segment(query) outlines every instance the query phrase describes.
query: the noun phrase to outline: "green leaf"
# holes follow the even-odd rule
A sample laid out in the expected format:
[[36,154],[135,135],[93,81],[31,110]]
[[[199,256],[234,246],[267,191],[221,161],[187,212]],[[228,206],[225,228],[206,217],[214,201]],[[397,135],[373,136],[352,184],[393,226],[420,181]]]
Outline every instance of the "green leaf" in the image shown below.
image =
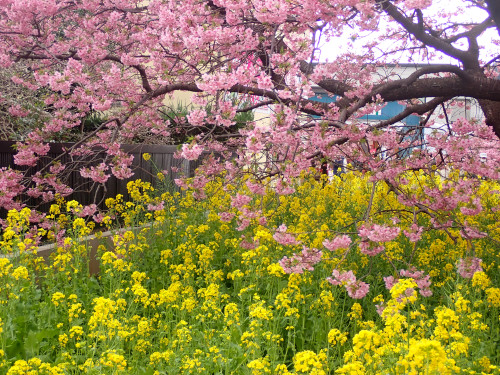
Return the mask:
[[37,332],[30,332],[24,341],[24,348],[28,356],[34,356],[39,353],[40,349],[48,345],[44,340],[52,338],[57,335],[58,335],[59,331],[58,329],[47,329]]

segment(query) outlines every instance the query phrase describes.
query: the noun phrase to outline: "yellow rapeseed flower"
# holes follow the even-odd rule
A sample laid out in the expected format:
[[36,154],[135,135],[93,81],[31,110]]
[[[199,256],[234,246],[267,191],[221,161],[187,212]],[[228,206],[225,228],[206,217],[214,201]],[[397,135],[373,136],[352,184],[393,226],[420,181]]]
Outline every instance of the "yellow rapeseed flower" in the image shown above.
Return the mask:
[[347,341],[347,337],[348,333],[347,332],[343,333],[339,330],[337,329],[331,329],[328,334],[328,342],[333,346],[338,345],[342,345]]
[[251,369],[252,373],[252,375],[258,375],[269,374],[271,373],[269,361],[267,357],[263,358],[259,358],[251,361],[247,364],[247,367]]
[[485,272],[475,272],[472,278],[472,284],[474,287],[478,287],[483,290],[485,290],[491,283],[490,279],[489,278]]

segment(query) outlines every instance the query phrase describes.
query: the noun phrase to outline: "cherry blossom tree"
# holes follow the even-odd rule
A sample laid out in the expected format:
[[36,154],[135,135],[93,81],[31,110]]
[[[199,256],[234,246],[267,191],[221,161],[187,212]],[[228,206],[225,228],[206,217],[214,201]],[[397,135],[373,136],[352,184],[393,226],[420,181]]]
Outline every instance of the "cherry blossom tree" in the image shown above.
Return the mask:
[[[47,142],[81,124],[82,118],[92,111],[106,113],[108,119],[82,138],[67,152],[84,156],[97,146],[106,149],[108,157],[100,163],[81,169],[84,176],[103,183],[110,172],[121,179],[131,176],[131,160],[119,147],[143,132],[168,138],[169,129],[161,112],[165,101],[179,91],[193,92],[193,109],[186,117],[193,128],[202,126],[190,144],[183,145],[179,155],[189,159],[197,158],[203,151],[216,153],[195,182],[201,197],[208,178],[224,170],[229,178],[242,173],[253,174],[254,180],[248,182],[251,191],[260,194],[264,177],[274,177],[272,185],[278,194],[294,193],[290,180],[311,167],[313,160],[346,160],[352,165],[371,173],[372,181],[386,183],[403,204],[430,215],[436,229],[459,225],[464,236],[471,239],[488,234],[464,221],[451,223],[443,213],[462,208],[466,215],[483,209],[472,197],[480,178],[498,179],[500,170],[500,85],[498,79],[499,16],[496,1],[463,0],[443,3],[430,0],[263,0],[245,1],[223,0],[82,0],[0,0],[0,65],[5,68],[28,65],[30,74],[11,78],[13,83],[30,90],[45,89],[44,104],[53,108],[50,117],[18,144],[17,166],[34,166],[48,151]],[[56,177],[68,166],[57,164],[35,176],[34,185],[22,187],[19,172],[4,169],[0,175],[2,190],[9,185],[9,193],[0,201],[5,209],[21,206],[14,199],[17,194],[52,196],[71,193]],[[460,177],[419,197],[404,178],[406,171],[442,171],[448,164],[462,171]],[[361,233],[365,253],[375,256],[384,250],[383,244],[401,232],[372,222],[369,209]],[[233,132],[236,114],[267,107],[269,120],[265,126],[255,121]],[[463,104],[463,98],[476,101],[483,112],[480,118],[451,118],[450,110]],[[390,102],[400,102],[402,110],[385,120],[367,122],[362,119]],[[390,67],[403,61],[418,63],[409,75],[400,76]],[[316,64],[318,50],[336,50],[330,62]],[[422,136],[438,119],[445,124],[446,131]],[[418,126],[402,126],[400,122],[410,115],[420,116]],[[415,223],[409,235],[417,242],[422,229]],[[240,218],[241,230],[259,213]],[[328,102],[315,99],[316,88],[322,89]],[[21,113],[29,108],[11,106],[11,114]],[[311,266],[310,251],[296,257],[309,259],[306,268]],[[277,237],[286,239],[286,232],[277,230]],[[234,160],[227,162],[221,155],[232,156]]]

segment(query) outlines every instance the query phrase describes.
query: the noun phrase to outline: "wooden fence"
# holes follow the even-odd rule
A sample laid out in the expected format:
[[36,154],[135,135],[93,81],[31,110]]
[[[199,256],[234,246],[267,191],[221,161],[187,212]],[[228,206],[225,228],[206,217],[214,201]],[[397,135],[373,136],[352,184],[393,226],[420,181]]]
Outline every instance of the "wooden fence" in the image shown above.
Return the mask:
[[[155,183],[157,171],[167,171],[165,183],[175,189],[174,179],[184,176],[193,176],[195,169],[201,164],[201,160],[193,161],[182,159],[174,158],[174,154],[177,150],[177,146],[165,145],[122,145],[121,149],[130,155],[134,156],[132,167],[134,174],[132,178],[120,180],[112,176],[102,185],[95,184],[90,179],[81,177],[79,170],[86,164],[96,165],[104,160],[105,155],[103,151],[96,150],[95,154],[84,158],[72,158],[64,152],[74,144],[68,143],[51,143],[48,155],[42,158],[35,167],[22,167],[14,164],[15,142],[7,141],[0,141],[0,168],[7,167],[22,171],[26,177],[26,183],[29,183],[29,178],[45,167],[56,158],[60,158],[61,163],[67,167],[67,171],[64,176],[63,182],[75,191],[65,199],[69,200],[73,199],[85,205],[97,202],[103,209],[103,201],[107,198],[122,194],[126,200],[128,196],[126,185],[131,180],[139,179],[149,182]],[[42,211],[46,211],[49,206],[38,199],[23,196],[19,198],[30,207],[38,207]],[[142,157],[146,152],[152,157],[147,161]],[[1,216],[6,215],[3,211]]]

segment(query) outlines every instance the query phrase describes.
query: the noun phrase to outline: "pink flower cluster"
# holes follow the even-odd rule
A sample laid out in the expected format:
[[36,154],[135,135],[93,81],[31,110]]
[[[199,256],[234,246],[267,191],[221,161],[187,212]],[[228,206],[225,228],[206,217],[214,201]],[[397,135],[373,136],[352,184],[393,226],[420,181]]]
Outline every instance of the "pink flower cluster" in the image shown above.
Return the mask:
[[235,215],[234,213],[228,212],[221,212],[218,214],[221,221],[224,222],[230,222]]
[[164,209],[165,208],[164,203],[164,201],[160,201],[159,203],[155,204],[148,204],[147,209],[150,211],[160,211]]
[[460,232],[461,235],[466,238],[473,238],[471,239],[478,238],[483,238],[487,236],[487,233],[479,231],[479,230],[470,226],[466,220],[464,223],[464,227]]
[[255,128],[250,130],[241,130],[241,134],[245,136],[245,142],[247,151],[251,153],[256,153],[261,152],[265,145],[265,141],[263,135],[263,131],[259,128]]
[[197,144],[189,145],[187,144],[183,144],[181,153],[181,157],[182,157],[188,160],[197,160],[200,155],[201,155],[203,151],[203,147]]
[[460,276],[464,278],[472,278],[476,272],[482,272],[483,270],[481,266],[481,259],[476,257],[469,257],[464,259],[460,259],[457,264],[457,271]]
[[123,179],[132,177],[133,173],[132,169],[129,167],[132,163],[133,159],[133,155],[126,156],[126,154],[120,151],[114,159],[111,169],[112,174],[119,179]]
[[356,277],[352,271],[346,271],[341,273],[336,269],[332,271],[332,277],[328,277],[327,280],[329,282],[333,285],[338,286],[340,285],[345,287],[350,298],[359,299],[364,298],[369,291],[369,284],[356,279]]
[[[91,204],[86,206],[85,205],[81,211],[77,212],[77,216],[80,217],[85,217],[94,215],[97,212],[98,208],[96,204]],[[72,211],[74,210],[72,209],[71,209]]]
[[249,219],[245,218],[240,218],[238,222],[239,224],[239,225],[236,229],[236,230],[241,231],[245,230],[250,224],[251,223]]
[[299,243],[292,234],[288,233],[287,232],[287,227],[284,223],[279,227],[278,227],[273,237],[279,244],[286,246],[293,246],[299,244]]
[[268,90],[272,89],[274,85],[273,84],[271,79],[272,78],[267,75],[263,73],[261,73],[257,78],[257,80],[258,88],[266,90]]
[[239,245],[241,248],[249,250],[254,249],[259,245],[259,241],[246,241],[244,238],[240,243]]
[[16,165],[25,166],[35,166],[39,160],[40,156],[46,156],[50,149],[50,145],[43,142],[41,136],[38,134],[31,134],[29,139],[24,144],[20,142],[17,143],[17,154],[14,155],[14,161]]
[[295,190],[292,186],[281,180],[278,180],[277,185],[276,183],[275,189],[276,193],[280,195],[287,195],[292,194],[296,191]]
[[80,171],[81,176],[85,178],[89,178],[98,183],[104,183],[108,180],[110,176],[110,175],[106,173],[109,168],[105,163],[100,163],[100,164],[96,166],[92,166],[89,168],[82,168]]
[[384,251],[385,247],[382,245],[378,244],[378,242],[386,242],[390,241],[394,239],[398,236],[400,232],[400,228],[396,227],[390,227],[382,225],[374,224],[366,226],[366,225],[361,226],[358,232],[361,238],[361,242],[359,246],[360,250],[362,253],[370,256],[374,256]]
[[473,199],[472,204],[470,204],[470,207],[461,207],[460,210],[462,214],[470,216],[474,216],[477,215],[483,211],[483,208],[480,199],[477,197]]
[[334,251],[338,249],[348,249],[352,241],[350,237],[346,235],[336,236],[332,241],[327,239],[323,241],[323,246],[330,251]]
[[264,195],[265,193],[265,187],[263,184],[259,183],[253,183],[252,181],[248,180],[246,183],[247,186],[250,191],[254,194],[260,195]]
[[[430,288],[431,282],[430,275],[425,275],[424,271],[419,271],[412,267],[410,270],[401,269],[398,274],[402,277],[412,278],[418,286],[420,295],[424,297],[432,296],[432,291]],[[398,282],[399,278],[394,278],[393,276],[383,277],[385,284],[386,288],[389,290]]]
[[21,204],[15,201],[15,197],[23,192],[24,190],[22,183],[23,174],[21,172],[8,168],[0,168],[0,207],[8,210],[13,209],[21,209]]
[[286,256],[282,259],[279,262],[285,273],[289,274],[293,273],[297,273],[302,274],[304,270],[313,271],[315,265],[321,261],[322,253],[320,250],[313,248],[308,248],[304,246],[300,254],[294,254],[290,259]]
[[359,235],[374,242],[386,242],[391,241],[399,235],[400,231],[400,227],[391,227],[382,225],[374,224],[370,226],[363,225],[359,230]]
[[414,223],[410,226],[409,230],[404,230],[403,232],[405,236],[409,239],[409,241],[414,243],[420,240],[424,227],[419,226],[415,223]]
[[9,107],[8,111],[10,115],[18,117],[24,117],[28,116],[29,112],[21,107],[20,105],[14,105],[10,107]]
[[207,112],[203,109],[196,109],[192,111],[187,115],[187,118],[190,124],[196,126],[200,126],[204,124],[205,119],[207,115]]
[[231,198],[232,199],[231,206],[241,210],[244,206],[249,204],[251,202],[252,198],[250,196],[242,194],[235,194],[237,195]]
[[376,246],[376,244],[370,241],[363,241],[359,244],[359,248],[361,252],[362,253],[370,256],[374,256],[384,251],[385,247],[381,245]]

